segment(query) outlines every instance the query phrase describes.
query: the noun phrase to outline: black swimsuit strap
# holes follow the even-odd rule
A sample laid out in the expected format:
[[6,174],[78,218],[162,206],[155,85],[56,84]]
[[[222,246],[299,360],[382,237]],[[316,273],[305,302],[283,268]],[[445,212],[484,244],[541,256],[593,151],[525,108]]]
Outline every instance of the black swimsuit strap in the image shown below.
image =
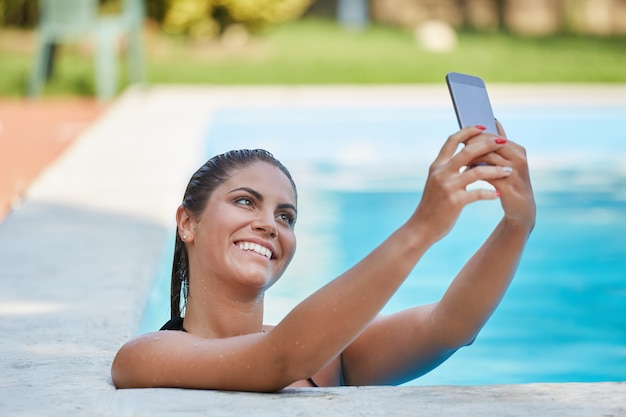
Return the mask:
[[319,387],[310,376],[308,379],[307,377],[307,381],[312,384],[313,387]]
[[159,329],[162,330],[167,330],[182,331],[187,332],[185,328],[184,330],[183,323],[183,318],[181,317],[173,317]]

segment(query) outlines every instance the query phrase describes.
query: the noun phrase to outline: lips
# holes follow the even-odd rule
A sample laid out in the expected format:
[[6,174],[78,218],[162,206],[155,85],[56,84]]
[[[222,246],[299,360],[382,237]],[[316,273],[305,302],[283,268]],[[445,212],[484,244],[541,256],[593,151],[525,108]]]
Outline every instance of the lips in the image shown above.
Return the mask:
[[273,254],[271,250],[266,247],[256,243],[244,241],[237,243],[237,247],[242,250],[247,251],[251,251],[259,254],[266,257],[267,259],[271,259]]

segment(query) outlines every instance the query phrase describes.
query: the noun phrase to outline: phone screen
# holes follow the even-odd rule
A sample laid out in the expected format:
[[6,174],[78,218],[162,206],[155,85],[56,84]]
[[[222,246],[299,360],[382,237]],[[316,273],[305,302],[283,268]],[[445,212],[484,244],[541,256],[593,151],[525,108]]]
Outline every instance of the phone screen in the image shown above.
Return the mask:
[[457,73],[449,73],[446,77],[447,84],[450,92],[459,124],[461,128],[477,125],[482,125],[486,127],[486,132],[498,134],[498,132],[490,102],[484,82],[478,77]]

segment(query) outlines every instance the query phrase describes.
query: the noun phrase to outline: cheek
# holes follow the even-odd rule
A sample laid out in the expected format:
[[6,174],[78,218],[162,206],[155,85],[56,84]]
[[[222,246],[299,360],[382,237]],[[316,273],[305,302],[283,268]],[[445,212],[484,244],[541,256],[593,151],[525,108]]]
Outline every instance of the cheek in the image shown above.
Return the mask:
[[292,259],[295,254],[296,248],[297,247],[296,236],[291,232],[290,236],[288,236],[285,240],[283,245],[284,253],[286,261],[287,264],[291,262]]

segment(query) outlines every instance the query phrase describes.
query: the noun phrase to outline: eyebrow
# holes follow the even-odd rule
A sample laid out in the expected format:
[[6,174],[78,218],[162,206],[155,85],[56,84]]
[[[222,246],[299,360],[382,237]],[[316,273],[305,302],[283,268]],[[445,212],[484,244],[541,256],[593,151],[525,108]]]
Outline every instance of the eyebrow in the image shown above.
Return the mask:
[[[245,191],[252,195],[253,196],[258,200],[262,202],[264,199],[263,195],[257,191],[251,188],[247,187],[239,187],[230,191],[229,194],[240,191]],[[297,213],[297,209],[296,208],[293,204],[289,203],[280,203],[277,208],[282,209],[290,209]]]

